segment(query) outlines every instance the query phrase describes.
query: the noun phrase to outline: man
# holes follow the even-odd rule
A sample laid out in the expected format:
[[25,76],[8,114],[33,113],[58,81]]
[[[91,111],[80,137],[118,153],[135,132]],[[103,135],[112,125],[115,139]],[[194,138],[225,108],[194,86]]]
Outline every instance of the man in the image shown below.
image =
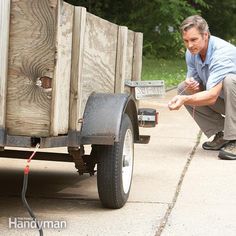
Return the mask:
[[178,86],[178,95],[171,99],[169,106],[169,110],[177,110],[183,105],[185,106],[201,129],[208,138],[214,135],[214,140],[203,143],[202,147],[207,150],[220,150],[218,158],[230,160],[236,160],[236,47],[229,43],[217,37],[211,36],[209,30],[207,22],[200,16],[194,15],[184,20],[180,28],[183,40],[187,49],[186,53],[187,73],[187,79]]

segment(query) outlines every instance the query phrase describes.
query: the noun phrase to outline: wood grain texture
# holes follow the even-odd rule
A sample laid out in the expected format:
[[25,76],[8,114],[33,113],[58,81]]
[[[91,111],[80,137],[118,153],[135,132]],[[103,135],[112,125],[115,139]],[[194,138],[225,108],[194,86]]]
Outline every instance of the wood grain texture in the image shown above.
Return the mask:
[[82,74],[82,68],[84,53],[84,42],[86,23],[86,8],[79,7],[75,7],[74,18],[73,36],[72,45],[72,65],[71,78],[70,95],[69,118],[69,129],[72,130],[80,130],[82,124],[78,123],[78,119],[82,117],[81,109],[82,95],[82,80],[81,82]]
[[87,12],[86,26],[84,42],[84,50],[82,72],[82,96],[81,113],[82,115],[84,110],[86,102],[89,96],[92,92],[114,93],[115,79],[116,55],[117,45],[118,29],[118,25],[116,25],[98,17]]
[[[134,55],[140,58],[139,42],[135,47],[135,33],[125,27],[121,27],[87,12],[85,8],[72,6],[60,0],[11,0],[11,15],[7,79],[6,116],[6,126],[9,135],[21,135],[41,137],[54,136],[68,133],[68,129],[80,131],[81,125],[79,121],[82,117],[89,95],[93,92],[111,93],[124,91],[124,80],[134,78],[134,69],[137,75],[140,71],[140,63],[134,60]],[[0,82],[0,86],[4,86],[4,82]]]
[[133,59],[133,63],[132,68],[133,66],[132,73],[132,81],[137,81],[141,80],[142,64],[142,57],[143,39],[143,34],[141,33],[135,33],[134,36],[134,46]]
[[10,0],[3,0],[5,1],[0,1],[0,129],[5,129],[6,108],[6,94],[7,78],[8,58],[8,54],[9,34],[9,27],[10,23],[9,18],[10,20]]
[[9,57],[8,83],[7,96],[7,123],[8,133],[16,135],[43,136],[48,136],[50,128],[51,96],[51,89],[44,89],[40,83],[40,78],[44,76],[49,78],[53,78],[55,54],[55,48],[57,4],[57,0],[23,0],[19,1],[13,0],[11,7],[11,23],[10,34]]
[[134,47],[134,32],[130,30],[128,30],[128,34],[127,47],[127,60],[126,64],[127,62],[126,71],[126,78],[127,80],[131,80],[132,78],[133,59]]
[[[125,73],[125,79],[128,80],[132,80],[133,66],[133,62],[134,44],[134,32],[130,30],[128,30],[127,48],[126,62]],[[126,86],[125,87],[125,92],[129,94],[131,93],[131,88]]]
[[71,5],[61,0],[59,0],[57,18],[57,26],[56,59],[55,71],[53,79],[52,107],[51,110],[51,130],[50,135],[56,136],[59,134],[68,134],[69,114],[69,100],[70,88],[71,66],[72,44],[73,16],[74,16],[74,6]]
[[119,26],[118,36],[117,49],[116,66],[115,85],[115,93],[124,93],[124,85],[126,73],[126,69],[127,49],[128,31],[128,28],[124,26]]
[[[133,57],[132,72],[132,76],[131,80],[134,81],[139,81],[141,80],[142,64],[142,56],[143,38],[143,34],[141,33],[136,33],[135,31],[134,36],[134,42]],[[135,98],[135,92],[133,88],[131,89],[131,93]],[[135,102],[137,107],[139,107],[139,103],[140,103],[137,99]]]

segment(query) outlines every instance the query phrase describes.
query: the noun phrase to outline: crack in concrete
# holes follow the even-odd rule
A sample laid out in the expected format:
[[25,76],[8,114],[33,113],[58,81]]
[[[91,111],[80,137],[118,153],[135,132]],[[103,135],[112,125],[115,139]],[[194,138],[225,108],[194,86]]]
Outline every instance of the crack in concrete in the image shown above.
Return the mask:
[[168,221],[168,219],[177,201],[179,194],[180,193],[184,178],[186,174],[198,146],[199,145],[202,134],[202,131],[199,131],[195,145],[192,150],[189,156],[182,172],[177,186],[175,192],[174,196],[171,203],[170,203],[165,215],[161,221],[160,225],[157,232],[156,232],[155,236],[160,236],[164,229]]
[[168,205],[171,203],[169,202],[165,202],[151,201],[129,201],[126,203],[142,203],[147,204],[145,203],[150,204],[157,204]]

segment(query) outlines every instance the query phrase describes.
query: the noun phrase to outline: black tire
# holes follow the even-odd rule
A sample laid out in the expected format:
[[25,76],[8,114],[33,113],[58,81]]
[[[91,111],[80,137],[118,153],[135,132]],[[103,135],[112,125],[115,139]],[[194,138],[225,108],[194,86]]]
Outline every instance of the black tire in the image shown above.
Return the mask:
[[[133,168],[134,152],[133,131],[133,127],[130,119],[127,114],[123,116],[119,133],[119,141],[112,146],[99,146],[99,153],[97,169],[97,184],[99,196],[101,202],[104,207],[116,209],[121,208],[126,202],[129,196],[130,189],[132,180]],[[124,141],[126,140],[125,151],[127,148],[127,155],[123,155]],[[130,148],[130,152],[128,151],[127,147]],[[124,179],[127,180],[124,184]],[[123,173],[125,176],[123,179]]]

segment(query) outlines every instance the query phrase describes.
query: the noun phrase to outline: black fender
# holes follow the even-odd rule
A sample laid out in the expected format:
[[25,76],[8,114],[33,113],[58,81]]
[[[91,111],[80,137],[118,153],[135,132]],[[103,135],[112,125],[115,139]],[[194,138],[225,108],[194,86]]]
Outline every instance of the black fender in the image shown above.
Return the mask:
[[125,94],[114,94],[96,93],[92,93],[88,98],[83,116],[83,121],[81,129],[81,144],[100,144],[111,145],[115,142],[119,142],[119,132],[121,124],[123,114],[126,113],[130,118],[133,125],[134,135],[134,142],[139,141],[139,132],[137,110],[135,102],[132,96]]

